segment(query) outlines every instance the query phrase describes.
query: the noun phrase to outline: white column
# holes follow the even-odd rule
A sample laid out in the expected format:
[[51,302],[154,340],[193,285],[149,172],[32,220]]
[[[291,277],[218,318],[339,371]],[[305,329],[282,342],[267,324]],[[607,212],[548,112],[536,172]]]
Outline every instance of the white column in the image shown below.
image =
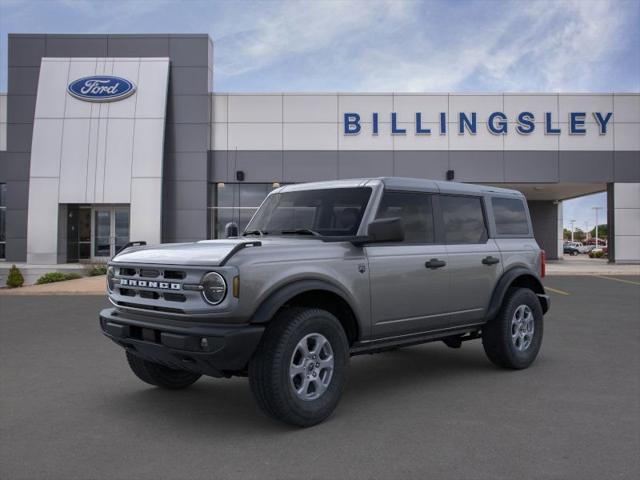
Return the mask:
[[614,200],[614,254],[616,263],[640,263],[640,183],[617,183],[613,184]]

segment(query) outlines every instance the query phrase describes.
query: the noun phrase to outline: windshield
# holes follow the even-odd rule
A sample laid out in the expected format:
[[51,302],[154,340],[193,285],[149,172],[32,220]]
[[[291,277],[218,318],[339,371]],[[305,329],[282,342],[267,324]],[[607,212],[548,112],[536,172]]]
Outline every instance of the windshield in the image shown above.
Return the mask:
[[342,188],[307,190],[277,193],[270,195],[257,212],[246,228],[244,235],[259,234],[269,235],[274,234],[280,235],[289,234],[331,236],[356,236],[365,209],[371,194],[371,188],[358,187],[356,188]]

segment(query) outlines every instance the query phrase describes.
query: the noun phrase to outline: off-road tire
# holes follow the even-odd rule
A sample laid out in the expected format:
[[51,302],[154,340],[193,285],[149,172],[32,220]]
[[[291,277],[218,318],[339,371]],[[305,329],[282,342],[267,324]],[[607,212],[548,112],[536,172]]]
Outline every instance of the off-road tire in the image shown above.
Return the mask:
[[127,361],[134,374],[141,380],[151,385],[172,390],[183,389],[190,386],[200,378],[200,374],[182,370],[172,369],[168,367],[145,360],[132,354],[127,351],[126,354]]
[[[536,295],[532,290],[525,288],[511,288],[506,294],[501,308],[498,314],[485,325],[482,330],[482,343],[486,354],[490,361],[499,367],[511,369],[524,369],[531,365],[537,356],[542,343],[543,331],[543,312],[539,301]],[[522,305],[528,306],[533,314],[534,333],[530,345],[525,350],[521,351],[516,348],[512,340],[512,319],[517,308]]]
[[[249,364],[249,380],[252,392],[261,410],[271,418],[296,426],[307,427],[320,423],[328,417],[335,409],[346,385],[349,362],[349,345],[344,329],[334,315],[321,309],[293,307],[281,310],[270,322],[258,347]],[[314,333],[320,334],[328,340],[333,351],[334,365],[332,376],[326,391],[318,398],[313,400],[304,400],[297,397],[291,383],[289,370],[292,356],[297,345],[305,336]]]

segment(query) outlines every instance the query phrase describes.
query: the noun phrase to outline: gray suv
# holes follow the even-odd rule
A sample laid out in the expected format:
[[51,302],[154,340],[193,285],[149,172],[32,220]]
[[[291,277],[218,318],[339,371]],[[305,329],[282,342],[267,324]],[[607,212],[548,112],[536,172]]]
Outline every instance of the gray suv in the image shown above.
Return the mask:
[[261,409],[271,417],[299,426],[311,426],[324,420],[333,412],[346,385],[350,356],[440,340],[455,349],[468,340],[481,339],[489,360],[502,368],[525,369],[535,360],[542,342],[543,316],[550,306],[540,278],[544,276],[544,254],[534,239],[526,201],[520,192],[491,187],[405,178],[372,178],[289,185],[278,188],[266,198],[241,235],[226,239],[154,246],[132,245],[114,257],[108,266],[108,296],[114,307],[100,311],[100,324],[105,335],[124,348],[130,368],[143,382],[169,389],[187,388],[203,375],[215,377],[248,376],[251,389]]

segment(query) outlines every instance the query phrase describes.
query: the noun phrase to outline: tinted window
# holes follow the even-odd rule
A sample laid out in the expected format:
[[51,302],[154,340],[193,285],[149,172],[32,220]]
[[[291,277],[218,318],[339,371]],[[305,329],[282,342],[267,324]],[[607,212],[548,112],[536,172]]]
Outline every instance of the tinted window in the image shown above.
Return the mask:
[[481,199],[478,197],[474,197],[447,195],[441,195],[440,200],[445,232],[445,241],[450,244],[462,244],[485,243],[488,237],[483,214]]
[[434,228],[431,195],[418,193],[390,192],[385,192],[381,201],[376,218],[393,218],[398,217],[402,219],[405,232],[405,243],[434,243]]
[[311,190],[287,191],[270,195],[247,227],[246,231],[259,230],[270,235],[291,234],[298,230],[312,230],[324,236],[351,236],[356,235],[365,209],[371,194],[371,188],[342,188]]
[[525,235],[529,233],[529,228],[524,203],[521,199],[505,198],[492,198],[493,211],[496,225],[496,232],[500,235]]

